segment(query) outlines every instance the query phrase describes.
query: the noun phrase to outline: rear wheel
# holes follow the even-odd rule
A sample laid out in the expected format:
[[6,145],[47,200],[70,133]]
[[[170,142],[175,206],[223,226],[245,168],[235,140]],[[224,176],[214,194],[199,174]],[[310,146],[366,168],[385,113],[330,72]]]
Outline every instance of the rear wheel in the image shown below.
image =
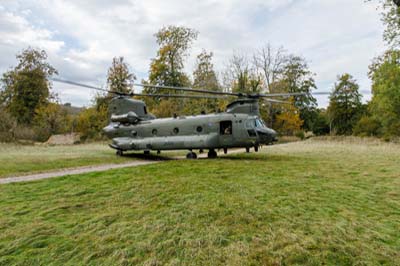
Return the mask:
[[197,154],[193,152],[189,152],[186,156],[187,159],[197,159]]
[[123,156],[123,151],[121,150],[117,150],[116,153],[117,156]]
[[259,146],[257,144],[254,148],[256,153],[257,152],[259,151]]
[[144,153],[144,155],[150,155],[150,151],[149,150],[145,150]]
[[250,152],[250,148],[248,147],[246,147],[246,153],[249,153]]

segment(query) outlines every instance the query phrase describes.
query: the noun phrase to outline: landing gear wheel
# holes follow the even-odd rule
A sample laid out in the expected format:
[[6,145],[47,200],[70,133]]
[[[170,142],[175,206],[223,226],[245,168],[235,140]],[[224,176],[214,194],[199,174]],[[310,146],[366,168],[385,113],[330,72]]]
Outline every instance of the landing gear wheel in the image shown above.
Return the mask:
[[259,150],[259,146],[257,144],[254,148],[255,152],[258,152]]
[[150,151],[149,150],[145,150],[144,153],[144,155],[150,155]]
[[224,154],[227,154],[228,153],[228,149],[226,148],[224,148]]
[[217,157],[217,154],[214,149],[210,149],[212,150],[209,150],[208,154],[208,158],[212,159]]
[[123,151],[121,150],[117,150],[116,153],[117,156],[123,156]]
[[249,153],[250,152],[250,148],[248,147],[246,147],[246,153]]
[[186,156],[187,159],[197,159],[197,154],[193,152],[189,152]]

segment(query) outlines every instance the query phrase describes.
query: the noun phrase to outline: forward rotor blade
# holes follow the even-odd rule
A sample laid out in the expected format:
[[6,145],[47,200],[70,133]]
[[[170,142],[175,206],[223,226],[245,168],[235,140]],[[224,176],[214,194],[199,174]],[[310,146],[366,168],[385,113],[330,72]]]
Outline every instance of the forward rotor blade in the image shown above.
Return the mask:
[[267,98],[263,100],[273,103],[286,104],[292,104],[291,102],[278,100],[274,99],[270,99]]
[[[300,92],[296,93],[278,93],[260,94],[257,96],[261,97],[283,97],[300,96],[307,95],[308,93],[303,92]],[[328,91],[313,91],[308,94],[315,95],[329,95],[332,93]],[[360,92],[363,93],[365,92]]]
[[269,97],[286,97],[297,96],[306,95],[306,93],[271,93],[267,94],[258,94],[254,96],[266,98]]

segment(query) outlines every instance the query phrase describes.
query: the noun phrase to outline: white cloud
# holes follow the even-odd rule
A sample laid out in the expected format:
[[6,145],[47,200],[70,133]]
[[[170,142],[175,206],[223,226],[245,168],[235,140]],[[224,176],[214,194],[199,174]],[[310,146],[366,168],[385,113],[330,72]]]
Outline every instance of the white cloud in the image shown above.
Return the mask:
[[[0,63],[0,71],[15,63],[14,55],[23,48],[29,45],[42,47],[48,51],[50,61],[59,71],[61,76],[78,81],[98,85],[104,82],[108,66],[114,56],[124,56],[141,79],[146,77],[151,58],[155,56],[157,48],[153,34],[161,27],[167,25],[182,25],[197,29],[201,33],[193,46],[191,57],[187,60],[187,70],[191,71],[194,64],[195,56],[203,48],[214,52],[215,66],[220,71],[234,50],[249,52],[269,42],[276,46],[282,45],[291,52],[305,56],[310,62],[310,67],[317,75],[316,79],[321,88],[334,83],[336,76],[344,72],[350,72],[364,86],[370,86],[366,74],[369,61],[383,50],[381,38],[382,26],[374,3],[366,3],[362,0],[255,0],[243,1],[191,0],[187,1],[177,0],[164,1],[156,0],[119,0],[115,1],[97,0],[54,0],[18,1],[2,0],[0,7],[0,55],[2,59]],[[65,93],[61,97],[76,104],[89,103],[90,93],[85,94],[75,89],[55,84],[56,89]],[[326,99],[320,102],[326,105]]]

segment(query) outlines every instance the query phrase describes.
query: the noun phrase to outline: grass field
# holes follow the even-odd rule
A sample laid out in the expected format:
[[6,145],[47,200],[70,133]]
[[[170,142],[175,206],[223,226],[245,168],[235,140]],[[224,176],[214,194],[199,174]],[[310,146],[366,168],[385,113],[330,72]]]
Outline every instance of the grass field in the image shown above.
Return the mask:
[[132,159],[122,159],[115,156],[115,152],[108,147],[106,143],[96,143],[67,146],[29,146],[10,144],[0,143],[0,178],[15,175],[30,173],[40,172],[64,168],[109,163],[120,163],[128,161]]
[[0,265],[400,265],[400,146],[387,144],[307,141],[270,147],[257,154],[238,154],[216,160],[178,161],[165,161],[158,164],[54,179],[30,183],[0,185]]

